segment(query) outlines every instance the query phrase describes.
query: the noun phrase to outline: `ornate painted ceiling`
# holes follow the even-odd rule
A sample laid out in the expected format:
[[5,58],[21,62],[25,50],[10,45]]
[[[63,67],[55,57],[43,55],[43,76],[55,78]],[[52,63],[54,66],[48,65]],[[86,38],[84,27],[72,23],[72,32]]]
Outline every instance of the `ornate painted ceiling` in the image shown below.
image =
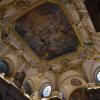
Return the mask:
[[[2,0],[0,3],[0,67],[1,77],[3,74],[3,78],[9,82],[13,82],[14,85],[21,90],[23,94],[27,95],[32,100],[41,100],[45,97],[49,99],[58,98],[62,100],[83,100],[82,97],[86,97],[86,100],[89,100],[85,93],[85,89],[89,90],[95,88],[100,88],[98,85],[100,82],[100,42],[99,21],[100,23],[99,16],[99,1],[97,0],[40,0]],[[80,98],[76,98],[80,95]]]

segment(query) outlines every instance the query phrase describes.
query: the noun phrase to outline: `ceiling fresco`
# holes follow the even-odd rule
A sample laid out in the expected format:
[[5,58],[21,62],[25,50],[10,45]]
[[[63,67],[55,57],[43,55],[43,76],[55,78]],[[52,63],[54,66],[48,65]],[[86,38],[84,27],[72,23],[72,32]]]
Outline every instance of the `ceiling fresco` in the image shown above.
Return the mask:
[[15,29],[16,31],[27,43],[39,57],[45,60],[51,60],[55,58],[64,54],[70,53],[77,50],[78,44],[79,46],[79,41],[73,30],[73,29],[62,9],[60,9],[59,5],[54,4],[50,3],[45,3],[33,9],[29,12],[21,17],[17,20],[16,19]]

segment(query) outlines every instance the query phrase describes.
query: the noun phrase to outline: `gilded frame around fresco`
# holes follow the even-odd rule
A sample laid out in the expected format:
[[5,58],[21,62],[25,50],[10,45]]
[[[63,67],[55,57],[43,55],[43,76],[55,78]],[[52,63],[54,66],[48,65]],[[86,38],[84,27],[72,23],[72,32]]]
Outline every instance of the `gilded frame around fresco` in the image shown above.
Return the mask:
[[[84,48],[84,42],[81,35],[80,34],[80,33],[77,29],[75,24],[72,23],[72,20],[69,13],[68,13],[66,8],[63,6],[65,5],[64,2],[57,0],[41,0],[43,1],[39,0],[36,0],[36,1],[32,3],[27,2],[24,4],[26,4],[25,6],[20,8],[20,7],[17,6],[16,8],[16,2],[14,2],[10,5],[8,6],[13,6],[16,10],[16,11],[15,15],[9,17],[8,20],[9,18],[9,22],[10,32],[11,36],[15,38],[18,44],[19,42],[20,46],[21,44],[20,49],[24,49],[26,53],[30,54],[28,55],[31,56],[32,59],[38,62],[47,63],[51,63],[61,61],[66,60],[70,61],[68,60],[73,60],[76,55],[78,57],[81,52]],[[27,44],[17,33],[14,28],[15,28],[15,21],[26,13],[33,9],[34,8],[46,2],[49,2],[54,3],[59,5],[61,9],[62,9],[68,18],[75,32],[75,33],[77,36],[80,42],[80,44],[77,50],[77,51],[67,54],[60,56],[49,61],[43,60],[39,58]]]

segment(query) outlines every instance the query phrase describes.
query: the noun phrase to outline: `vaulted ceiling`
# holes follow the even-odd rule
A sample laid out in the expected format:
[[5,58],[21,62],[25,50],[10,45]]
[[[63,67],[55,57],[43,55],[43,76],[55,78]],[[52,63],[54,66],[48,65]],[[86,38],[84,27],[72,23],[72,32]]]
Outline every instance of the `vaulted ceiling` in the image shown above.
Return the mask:
[[[100,86],[99,87],[100,79],[100,6],[99,8],[100,0],[2,0],[0,3],[0,77],[6,82],[0,83],[1,87],[3,85],[7,90],[0,90],[0,97],[6,100],[4,95],[9,96],[6,92],[13,93],[8,91],[13,89],[10,89],[9,84],[18,90],[22,91],[22,96],[26,97],[26,95],[29,99],[36,100],[48,99],[53,100],[61,99],[64,100],[83,100],[83,98],[87,100],[99,100],[98,98],[100,94],[99,90]],[[5,83],[8,84],[7,87],[5,87]],[[10,96],[9,98],[12,98],[11,94]],[[1,95],[3,92],[3,96]]]

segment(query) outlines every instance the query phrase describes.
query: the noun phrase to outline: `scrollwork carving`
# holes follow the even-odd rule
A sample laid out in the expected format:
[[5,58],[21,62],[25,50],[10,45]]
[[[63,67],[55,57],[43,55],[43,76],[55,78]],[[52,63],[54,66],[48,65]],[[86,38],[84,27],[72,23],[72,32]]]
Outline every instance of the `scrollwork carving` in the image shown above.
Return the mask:
[[88,59],[94,56],[95,52],[95,50],[93,48],[91,43],[86,44],[84,45],[84,49],[82,51],[79,55],[79,57],[81,57],[83,59]]
[[2,20],[6,10],[7,10],[7,5],[3,5],[5,6],[1,6],[0,9],[0,20]]
[[31,1],[25,0],[16,0],[15,5],[15,7],[20,9],[21,8],[27,8],[29,6],[30,2]]

